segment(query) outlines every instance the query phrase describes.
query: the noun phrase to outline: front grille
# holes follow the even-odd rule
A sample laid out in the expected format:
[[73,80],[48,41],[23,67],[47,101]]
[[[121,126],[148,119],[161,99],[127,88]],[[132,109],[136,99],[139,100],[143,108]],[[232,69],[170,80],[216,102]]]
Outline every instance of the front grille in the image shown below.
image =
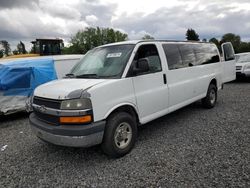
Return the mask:
[[236,66],[236,70],[241,70],[242,68],[242,66]]
[[46,107],[56,109],[60,109],[61,103],[61,101],[60,100],[56,100],[44,98],[38,97],[34,97],[33,99],[33,103],[37,105],[42,106],[42,105]]
[[34,109],[34,112],[37,118],[42,121],[53,125],[59,125],[59,118],[60,117],[56,116],[51,115],[42,113]]

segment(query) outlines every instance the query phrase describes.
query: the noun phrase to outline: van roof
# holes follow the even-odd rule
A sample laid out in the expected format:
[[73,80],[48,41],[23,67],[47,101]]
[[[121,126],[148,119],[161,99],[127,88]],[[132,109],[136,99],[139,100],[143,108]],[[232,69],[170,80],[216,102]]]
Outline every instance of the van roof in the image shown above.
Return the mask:
[[121,45],[131,44],[135,44],[143,42],[174,42],[189,43],[211,43],[209,42],[193,41],[189,41],[173,40],[158,40],[152,39],[154,40],[149,39],[151,40],[132,40],[119,42],[107,44],[100,46],[102,47],[106,46]]

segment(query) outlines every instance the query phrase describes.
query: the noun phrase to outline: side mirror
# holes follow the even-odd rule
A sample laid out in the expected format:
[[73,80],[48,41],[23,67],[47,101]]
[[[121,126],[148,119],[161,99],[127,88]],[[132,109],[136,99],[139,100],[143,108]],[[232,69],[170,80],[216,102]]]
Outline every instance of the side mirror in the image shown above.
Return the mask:
[[149,63],[147,58],[142,58],[138,60],[136,64],[138,65],[134,67],[133,71],[136,75],[139,74],[144,73],[149,71]]

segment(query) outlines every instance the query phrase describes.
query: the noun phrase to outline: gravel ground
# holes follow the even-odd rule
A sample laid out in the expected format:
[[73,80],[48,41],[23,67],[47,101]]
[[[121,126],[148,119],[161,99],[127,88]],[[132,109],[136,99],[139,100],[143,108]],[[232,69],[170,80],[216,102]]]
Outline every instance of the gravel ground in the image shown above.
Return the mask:
[[154,121],[140,128],[137,143],[131,153],[120,159],[110,159],[104,155],[98,146],[87,149],[68,148],[48,145],[38,141],[30,130],[27,115],[20,114],[1,119],[0,128],[0,169],[0,187],[250,187],[250,83],[236,82],[225,85],[224,90],[220,91],[217,107],[209,110],[201,108],[200,101]]

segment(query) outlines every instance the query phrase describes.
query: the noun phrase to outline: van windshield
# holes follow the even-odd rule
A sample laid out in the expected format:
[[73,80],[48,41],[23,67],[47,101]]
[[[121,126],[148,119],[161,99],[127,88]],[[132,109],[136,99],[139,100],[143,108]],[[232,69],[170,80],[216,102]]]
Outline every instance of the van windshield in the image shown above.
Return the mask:
[[92,50],[89,51],[72,70],[70,74],[66,75],[67,76],[78,78],[120,78],[126,65],[133,50],[135,45],[129,45],[118,45],[108,46],[96,48]]

